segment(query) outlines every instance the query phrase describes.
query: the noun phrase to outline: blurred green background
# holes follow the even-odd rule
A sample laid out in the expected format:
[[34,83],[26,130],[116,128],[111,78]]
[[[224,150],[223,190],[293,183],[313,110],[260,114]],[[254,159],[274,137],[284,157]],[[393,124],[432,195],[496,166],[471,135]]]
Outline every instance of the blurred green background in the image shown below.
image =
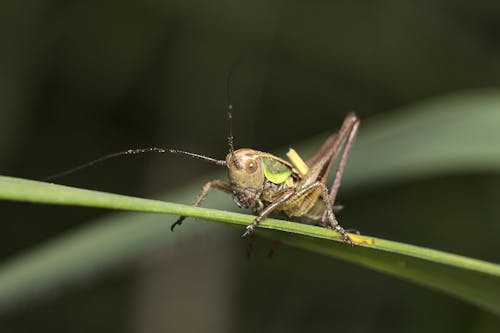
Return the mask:
[[[233,63],[238,62],[231,84],[236,146],[271,151],[338,128],[346,112],[355,110],[363,121],[426,98],[476,88],[494,87],[500,85],[500,2],[419,1],[176,1],[73,1],[28,1],[0,2],[0,171],[5,175],[38,179],[105,154],[135,147],[160,146],[180,148],[220,158],[227,152],[226,78]],[[271,242],[257,239],[252,260],[245,260],[246,243],[239,238],[237,229],[217,238],[199,235],[171,251],[156,250],[116,268],[46,294],[42,298],[0,315],[1,332],[100,332],[297,332],[301,331],[394,332],[497,332],[500,322],[497,317],[448,296],[356,266],[283,246],[272,260],[265,257]],[[444,175],[391,185],[341,191],[339,199],[346,207],[341,219],[366,234],[436,248],[499,263],[500,176],[492,172]],[[158,197],[160,193],[171,193],[186,185],[200,184],[216,170],[212,165],[179,157],[145,155],[111,161],[60,180],[63,184],[145,197]],[[42,206],[1,202],[0,257],[3,261],[81,227],[110,212],[85,208]],[[181,201],[188,204],[198,192],[186,193]]]

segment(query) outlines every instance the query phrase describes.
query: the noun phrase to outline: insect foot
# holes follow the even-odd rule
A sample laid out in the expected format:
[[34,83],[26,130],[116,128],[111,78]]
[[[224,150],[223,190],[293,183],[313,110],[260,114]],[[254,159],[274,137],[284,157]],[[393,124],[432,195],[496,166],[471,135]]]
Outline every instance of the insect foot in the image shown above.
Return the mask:
[[348,236],[348,234],[343,228],[338,225],[333,228],[333,229],[341,235],[344,242],[349,244],[352,246],[356,245],[355,244],[352,239]]
[[254,230],[255,227],[253,223],[251,224],[246,227],[246,231],[243,233],[241,237],[244,238],[252,234]]
[[351,239],[345,229],[344,229],[338,224],[333,224],[333,225],[326,227],[333,230],[340,234],[344,242],[353,246],[355,245],[354,241]]
[[173,232],[176,226],[180,226],[184,220],[185,220],[186,216],[180,216],[178,220],[171,225],[171,231]]
[[[324,213],[322,218],[322,222],[320,225],[332,230],[333,230],[340,234],[344,242],[349,244],[352,246],[356,245],[355,244],[352,239],[348,236],[348,234],[346,230],[340,226],[334,215],[332,210],[328,209],[326,209]],[[326,223],[329,222],[328,224]]]

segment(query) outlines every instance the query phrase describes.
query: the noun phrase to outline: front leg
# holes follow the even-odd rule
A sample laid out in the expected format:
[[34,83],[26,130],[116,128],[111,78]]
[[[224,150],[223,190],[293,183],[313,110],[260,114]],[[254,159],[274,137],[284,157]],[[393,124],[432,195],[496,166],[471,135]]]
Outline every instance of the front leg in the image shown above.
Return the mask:
[[259,199],[257,199],[255,203],[254,210],[254,214],[256,215],[260,214],[260,213],[265,207],[263,202]]
[[[217,189],[229,194],[233,194],[229,185],[219,180],[212,180],[204,184],[202,188],[200,193],[196,199],[193,204],[194,206],[198,207],[205,198],[210,190],[213,188]],[[186,216],[180,216],[178,220],[174,223],[173,223],[171,227],[171,231],[174,231],[174,229],[177,225],[181,225],[182,223],[186,218]]]
[[296,193],[296,189],[294,188],[290,188],[284,192],[282,196],[268,206],[263,209],[259,214],[260,215],[256,216],[252,223],[246,227],[246,230],[242,235],[243,238],[253,233],[254,230],[258,223],[265,218],[277,207],[281,204],[288,200],[288,199]]

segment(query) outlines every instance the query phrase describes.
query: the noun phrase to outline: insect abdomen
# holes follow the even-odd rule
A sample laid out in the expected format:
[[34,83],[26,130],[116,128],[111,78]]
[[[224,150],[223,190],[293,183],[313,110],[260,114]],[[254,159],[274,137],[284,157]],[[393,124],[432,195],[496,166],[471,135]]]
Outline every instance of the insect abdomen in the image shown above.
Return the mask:
[[[296,198],[292,198],[288,201],[283,204],[283,207],[280,207],[283,212],[288,216],[293,217],[300,217],[305,216],[309,217],[311,210],[316,207],[318,202],[323,202],[318,199],[321,194],[321,189],[317,188],[310,191],[310,192]],[[319,216],[321,216],[321,212]]]

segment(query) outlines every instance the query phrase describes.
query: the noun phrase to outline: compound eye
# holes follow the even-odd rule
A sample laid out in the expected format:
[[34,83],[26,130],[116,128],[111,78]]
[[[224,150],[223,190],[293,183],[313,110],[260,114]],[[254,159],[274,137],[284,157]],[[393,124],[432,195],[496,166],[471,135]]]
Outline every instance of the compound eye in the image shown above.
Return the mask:
[[254,160],[248,160],[246,163],[246,169],[249,173],[253,173],[257,171],[258,166],[256,161]]

